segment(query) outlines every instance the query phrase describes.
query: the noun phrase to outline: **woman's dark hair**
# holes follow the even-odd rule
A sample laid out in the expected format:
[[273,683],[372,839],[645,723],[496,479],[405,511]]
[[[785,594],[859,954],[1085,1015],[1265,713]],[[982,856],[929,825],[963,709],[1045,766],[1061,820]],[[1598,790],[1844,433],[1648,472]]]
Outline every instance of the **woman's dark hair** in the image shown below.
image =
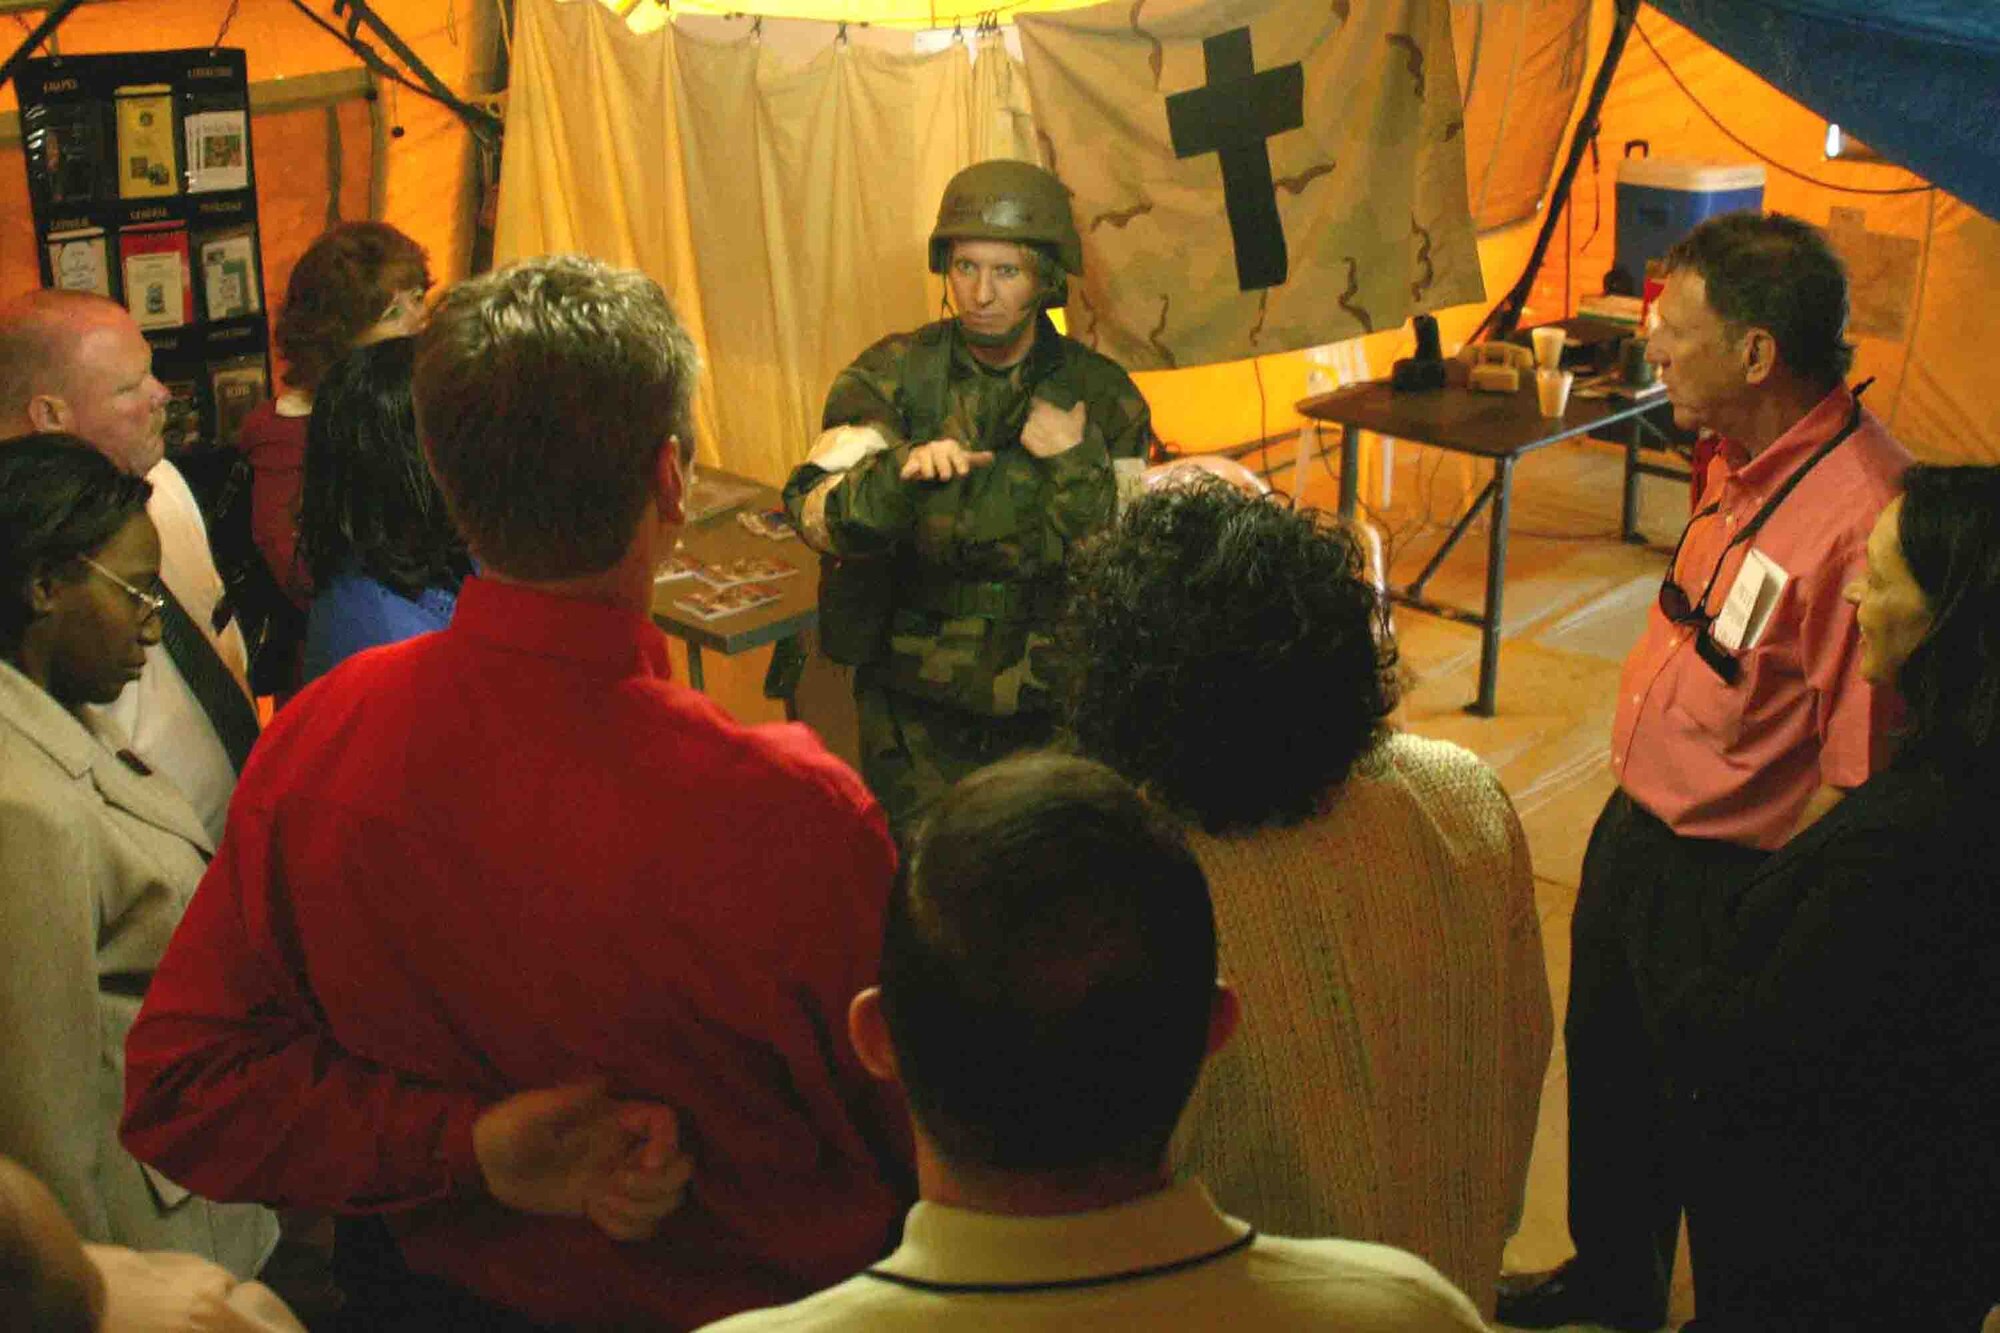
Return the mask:
[[409,237],[385,222],[361,221],[339,224],[314,240],[297,262],[287,282],[285,301],[275,327],[275,340],[286,364],[285,382],[301,390],[315,393],[322,379],[345,355],[358,337],[379,321],[398,292],[431,286],[425,250]]
[[1059,633],[1067,679],[1068,728],[1082,752],[1109,765],[1213,833],[1311,815],[1381,737],[1400,694],[1383,601],[1366,575],[1364,557],[1349,532],[1315,511],[1297,511],[1209,478],[1147,495],[1071,562],[1071,596]]
[[470,568],[465,545],[452,524],[442,496],[428,470],[417,437],[412,394],[413,339],[395,338],[355,350],[329,373],[318,391],[309,424],[300,513],[299,552],[316,587],[323,588],[341,573],[359,572],[410,598],[431,587],[455,590]]
[[1900,551],[1931,612],[1930,628],[1898,672],[1897,684],[1910,713],[1902,751],[1916,760],[1994,760],[2000,752],[2000,466],[1915,466],[1906,472],[1899,525]]
[[66,566],[103,548],[135,515],[143,512],[152,490],[148,481],[121,471],[83,439],[65,433],[35,433],[0,441],[0,590],[0,654],[14,655],[33,616],[29,599],[30,582],[43,572]]

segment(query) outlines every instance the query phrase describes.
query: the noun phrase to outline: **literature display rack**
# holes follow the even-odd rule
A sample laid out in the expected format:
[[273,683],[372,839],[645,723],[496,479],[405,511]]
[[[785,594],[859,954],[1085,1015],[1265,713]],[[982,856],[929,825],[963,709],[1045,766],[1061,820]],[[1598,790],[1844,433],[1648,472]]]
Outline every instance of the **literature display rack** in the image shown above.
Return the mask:
[[155,374],[173,394],[166,433],[169,456],[185,456],[232,443],[243,417],[270,393],[268,318],[258,228],[246,63],[241,49],[201,49],[35,59],[24,62],[16,81],[43,285],[92,291],[126,305],[155,351]]

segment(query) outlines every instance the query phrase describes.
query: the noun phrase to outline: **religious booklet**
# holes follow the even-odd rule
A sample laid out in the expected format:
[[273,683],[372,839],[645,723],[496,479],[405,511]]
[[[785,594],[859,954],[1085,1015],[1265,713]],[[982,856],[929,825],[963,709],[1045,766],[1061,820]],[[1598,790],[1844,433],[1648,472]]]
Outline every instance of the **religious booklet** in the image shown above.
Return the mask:
[[107,163],[102,105],[94,102],[64,102],[31,107],[24,112],[24,142],[37,169],[35,176],[44,192],[43,198],[49,205],[91,203],[103,192]]
[[719,477],[714,474],[697,469],[693,481],[683,498],[684,521],[693,524],[740,506],[757,495],[759,489],[755,484]]
[[214,439],[217,444],[231,446],[235,444],[242,422],[258,404],[268,397],[268,381],[264,356],[252,354],[209,364],[211,390],[216,422]]
[[201,449],[204,445],[199,385],[195,381],[176,378],[165,378],[161,381],[170,394],[165,410],[166,420],[163,432],[165,447],[170,454],[181,454]]
[[243,189],[249,186],[249,173],[247,112],[239,106],[189,111],[184,120],[188,170],[188,188],[190,193]]
[[790,540],[798,536],[783,508],[761,511],[742,511],[737,514],[737,522],[747,530],[764,539],[775,541]]
[[163,83],[121,86],[114,94],[117,111],[117,149],[119,193],[122,198],[142,198],[174,195],[180,192],[173,131],[172,87]]
[[712,587],[721,588],[744,584],[763,583],[796,575],[799,569],[784,561],[769,557],[741,557],[721,564],[711,565],[696,571],[696,576]]
[[728,586],[699,588],[674,601],[674,606],[691,614],[704,622],[740,613],[779,600],[780,594],[774,589],[758,583],[736,583]]
[[129,229],[118,234],[126,303],[142,330],[180,327],[192,322],[194,316],[189,263],[188,234],[183,226],[176,224],[157,228]]
[[243,224],[231,228],[200,233],[197,238],[206,314],[211,321],[258,314],[262,309],[256,258],[254,226]]
[[70,231],[49,233],[46,241],[54,287],[58,289],[91,292],[108,298],[112,296],[108,242],[103,228],[91,227]]
[[666,565],[654,573],[654,580],[656,584],[701,577],[707,566],[699,560],[686,554],[677,553],[669,559]]

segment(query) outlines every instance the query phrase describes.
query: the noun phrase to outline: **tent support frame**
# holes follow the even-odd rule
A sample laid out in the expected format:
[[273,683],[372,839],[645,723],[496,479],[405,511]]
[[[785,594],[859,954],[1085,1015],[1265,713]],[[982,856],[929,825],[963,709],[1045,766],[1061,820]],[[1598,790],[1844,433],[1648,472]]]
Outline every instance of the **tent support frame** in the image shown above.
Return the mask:
[[0,88],[4,88],[14,75],[19,65],[29,57],[32,52],[44,44],[71,12],[73,12],[84,0],[58,0],[15,51],[0,66]]
[[1580,164],[1599,130],[1602,109],[1637,17],[1640,0],[1617,0],[1615,20],[1605,55],[1572,138],[1568,154],[1549,199],[1541,227],[1530,256],[1519,279],[1482,320],[1467,341],[1474,342],[1490,330],[1496,340],[1507,339],[1517,330],[1535,281],[1570,198]]
[[493,113],[460,98],[426,65],[408,45],[370,6],[367,0],[333,0],[333,12],[337,17],[346,12],[344,41],[366,63],[373,65],[381,60],[368,45],[357,38],[358,29],[365,24],[395,55],[420,82],[429,95],[456,115],[477,139],[497,141],[501,132],[501,121]]

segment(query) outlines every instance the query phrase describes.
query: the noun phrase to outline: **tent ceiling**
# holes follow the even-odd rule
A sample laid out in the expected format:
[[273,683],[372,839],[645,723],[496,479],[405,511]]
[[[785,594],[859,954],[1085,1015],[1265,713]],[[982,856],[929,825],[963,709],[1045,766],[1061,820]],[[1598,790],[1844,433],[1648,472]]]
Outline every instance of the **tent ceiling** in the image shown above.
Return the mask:
[[1952,0],[1907,0],[1891,6],[1872,0],[1652,0],[1652,5],[1821,116],[1852,132],[1888,159],[1923,176],[1996,218],[2000,218],[2000,116],[1996,116],[1995,89],[2000,87],[2000,6]]
[[983,16],[996,15],[1005,22],[1020,12],[1042,12],[1079,8],[1101,0],[1016,0],[1012,3],[970,0],[673,0],[669,5],[661,0],[604,0],[614,10],[632,15],[642,29],[664,21],[668,12],[713,16],[744,15],[917,28],[950,27],[960,23],[971,26]]

